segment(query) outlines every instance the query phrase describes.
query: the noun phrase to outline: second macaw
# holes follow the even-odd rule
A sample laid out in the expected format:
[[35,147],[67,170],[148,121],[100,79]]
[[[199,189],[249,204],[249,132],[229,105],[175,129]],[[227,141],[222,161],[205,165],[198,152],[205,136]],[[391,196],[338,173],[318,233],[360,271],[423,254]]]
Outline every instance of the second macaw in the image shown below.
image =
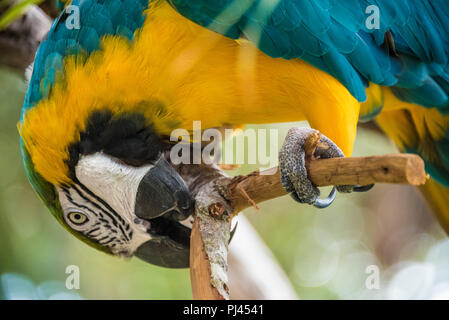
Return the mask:
[[[312,128],[320,131],[329,149],[318,151],[322,157],[351,156],[358,122],[374,119],[403,151],[421,154],[432,179],[422,189],[444,227],[449,230],[449,99],[449,5],[448,1],[406,0],[129,0],[73,0],[70,5],[79,8],[79,25],[67,23],[74,11],[64,11],[56,21],[37,53],[19,127],[25,166],[32,185],[59,222],[72,233],[94,247],[116,255],[136,255],[152,263],[172,267],[188,267],[188,242],[190,230],[179,222],[192,214],[191,182],[183,178],[164,155],[171,145],[167,138],[175,128],[192,129],[193,121],[201,121],[204,128],[307,120]],[[302,144],[312,129],[295,129],[290,131],[280,154],[282,182],[299,202],[318,203],[319,190],[307,179]],[[340,186],[339,191],[350,191],[352,187]]]

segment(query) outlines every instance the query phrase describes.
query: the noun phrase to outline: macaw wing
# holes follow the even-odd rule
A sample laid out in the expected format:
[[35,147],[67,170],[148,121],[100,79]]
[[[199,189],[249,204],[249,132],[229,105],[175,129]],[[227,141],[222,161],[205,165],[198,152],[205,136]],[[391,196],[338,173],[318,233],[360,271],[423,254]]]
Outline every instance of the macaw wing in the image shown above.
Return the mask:
[[[426,106],[449,107],[449,70],[448,66],[449,48],[449,3],[444,0],[429,1],[425,0],[348,0],[344,1],[332,0],[169,0],[170,4],[180,13],[189,19],[214,31],[234,39],[245,37],[269,56],[288,59],[299,58],[330,74],[336,78],[360,101],[364,101],[366,97],[364,87],[370,82],[386,86],[394,86],[394,92],[401,99]],[[379,28],[375,25],[376,13],[378,13]],[[386,41],[390,34],[393,41]],[[390,43],[390,49],[385,47]]]

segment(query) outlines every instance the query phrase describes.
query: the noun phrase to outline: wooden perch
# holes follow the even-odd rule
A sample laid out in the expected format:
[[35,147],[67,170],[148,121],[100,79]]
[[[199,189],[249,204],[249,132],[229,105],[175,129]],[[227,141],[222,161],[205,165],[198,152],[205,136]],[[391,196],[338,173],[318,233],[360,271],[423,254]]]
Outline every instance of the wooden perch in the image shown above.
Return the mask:
[[200,223],[199,219],[195,219],[192,229],[190,248],[191,248],[190,255],[190,272],[192,287],[192,295],[194,300],[224,300],[225,298],[211,283],[211,267],[209,261],[200,232]]
[[[392,183],[407,184],[416,186],[424,184],[427,178],[424,168],[424,162],[419,156],[411,154],[396,154],[392,155],[364,157],[321,159],[315,160],[310,156],[307,163],[308,173],[312,182],[318,186],[347,185],[366,185],[374,183]],[[224,210],[219,214],[234,216],[239,212],[258,203],[285,195],[287,195],[280,181],[280,175],[278,167],[261,172],[254,172],[246,176],[239,176],[226,180],[220,179],[221,201],[201,204],[210,206],[212,205],[221,207],[230,206],[230,209]],[[212,271],[202,238],[201,221],[204,217],[204,212],[200,214],[197,214],[191,236],[191,277],[193,298],[210,300],[227,299],[229,293],[223,294],[211,283]],[[313,154],[318,141],[314,141],[308,153]],[[221,272],[227,272],[226,265]],[[224,243],[227,251],[227,239]],[[227,186],[226,190],[222,191],[225,184]],[[228,284],[220,284],[222,288]]]
[[226,189],[231,179],[222,175],[201,187],[195,198],[195,219],[192,229],[190,247],[190,272],[193,298],[197,300],[220,300],[229,299],[229,292],[227,274],[227,253],[230,236],[230,224],[232,209],[225,199],[226,195],[223,193]]
[[[384,183],[407,184],[415,186],[423,185],[426,181],[427,177],[424,169],[424,162],[419,156],[411,154],[395,154],[391,155],[363,157],[323,159],[309,161],[308,172],[310,179],[318,187],[338,185],[366,185],[380,183]],[[237,213],[248,207],[261,202],[285,195],[287,195],[280,181],[280,173],[277,167],[262,172],[256,171],[246,176],[234,178],[229,187],[229,200],[233,209]],[[243,189],[245,193],[241,192]]]

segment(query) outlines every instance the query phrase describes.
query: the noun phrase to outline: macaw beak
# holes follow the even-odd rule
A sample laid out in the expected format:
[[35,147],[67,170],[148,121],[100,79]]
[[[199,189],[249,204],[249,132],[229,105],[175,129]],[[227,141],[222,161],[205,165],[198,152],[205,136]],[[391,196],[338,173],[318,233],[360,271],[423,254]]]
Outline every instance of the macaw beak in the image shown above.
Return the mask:
[[150,222],[151,226],[148,231],[153,238],[144,243],[135,251],[134,255],[139,258],[145,261],[156,265],[173,268],[184,268],[189,267],[190,239],[190,229],[178,222],[186,219],[193,213],[194,205],[194,201],[185,182],[164,157],[161,157],[156,163],[145,175],[140,182],[136,195],[135,210],[136,216]]
[[138,217],[145,219],[152,219],[163,216],[169,215],[174,219],[179,221],[185,219],[192,214],[193,204],[193,200],[187,186],[181,177],[168,162],[163,156],[156,163],[154,167],[150,169],[142,179],[138,187],[136,198],[135,213]]
[[157,237],[147,241],[140,245],[134,253],[135,256],[144,261],[158,266],[170,268],[188,268],[190,264],[189,260],[190,258],[190,228],[184,227],[183,233],[187,234],[186,240],[184,243],[176,241],[166,236]]

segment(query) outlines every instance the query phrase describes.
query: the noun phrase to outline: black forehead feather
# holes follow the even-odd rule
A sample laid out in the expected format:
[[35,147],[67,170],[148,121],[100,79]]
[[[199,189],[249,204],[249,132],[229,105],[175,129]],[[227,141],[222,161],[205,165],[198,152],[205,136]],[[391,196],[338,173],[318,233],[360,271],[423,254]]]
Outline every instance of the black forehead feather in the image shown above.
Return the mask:
[[94,111],[89,117],[86,122],[85,130],[80,132],[80,140],[70,145],[69,150],[70,158],[68,165],[72,172],[78,162],[80,155],[89,155],[100,151],[118,159],[129,165],[136,166],[140,166],[154,162],[162,152],[168,149],[168,145],[156,132],[153,127],[146,119],[142,113],[136,112],[127,112],[114,115],[111,111],[108,110]]

